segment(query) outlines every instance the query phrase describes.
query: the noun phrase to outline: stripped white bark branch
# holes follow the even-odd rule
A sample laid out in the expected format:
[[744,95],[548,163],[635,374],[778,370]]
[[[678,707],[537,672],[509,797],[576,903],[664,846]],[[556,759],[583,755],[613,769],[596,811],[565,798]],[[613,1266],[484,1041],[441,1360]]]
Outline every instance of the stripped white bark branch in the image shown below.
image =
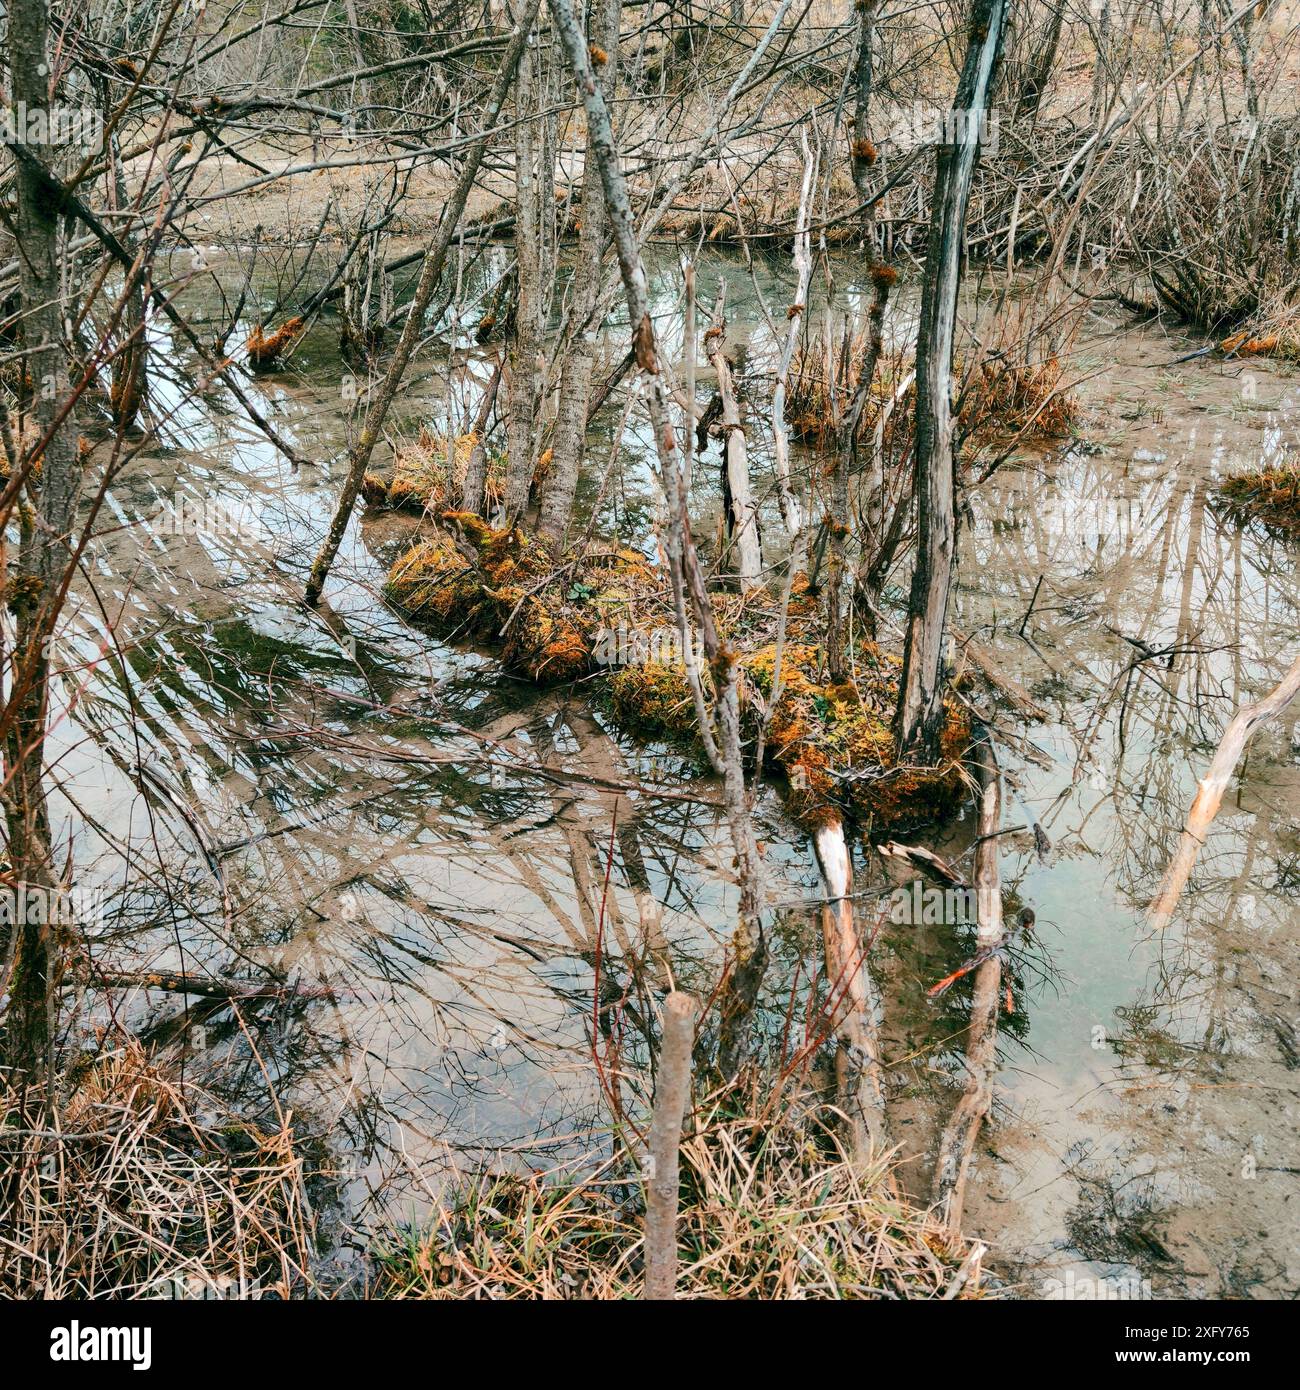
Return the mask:
[[856,1159],[867,1159],[885,1148],[885,1116],[879,1056],[880,1001],[869,972],[854,921],[851,862],[841,821],[837,820],[816,830],[813,846],[826,890],[822,914],[827,991],[838,1003],[831,1018],[839,1041],[835,1062],[839,1103],[850,1121],[850,1151]]
[[1200,783],[1174,857],[1167,870],[1149,916],[1150,925],[1157,930],[1168,926],[1235,768],[1251,735],[1258,724],[1278,714],[1300,694],[1300,656],[1297,657],[1286,677],[1269,695],[1238,710],[1226,729],[1207,774]]

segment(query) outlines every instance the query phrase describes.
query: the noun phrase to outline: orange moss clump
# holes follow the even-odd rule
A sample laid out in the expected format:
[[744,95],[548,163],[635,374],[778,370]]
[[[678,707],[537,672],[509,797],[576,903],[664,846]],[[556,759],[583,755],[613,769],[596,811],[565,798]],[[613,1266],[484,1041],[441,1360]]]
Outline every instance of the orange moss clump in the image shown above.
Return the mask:
[[877,287],[884,289],[889,289],[896,285],[899,279],[899,273],[895,267],[877,261],[870,270],[870,278]]
[[255,327],[246,344],[250,364],[255,369],[269,368],[302,337],[306,327],[306,320],[300,315],[287,320],[280,328],[270,335],[264,334],[261,324]]
[[385,595],[402,610],[443,630],[501,643],[504,663],[538,683],[564,682],[585,674],[594,667],[598,632],[651,580],[644,560],[634,552],[614,549],[591,556],[570,571],[545,543],[515,527],[498,531],[474,513],[444,511],[440,520],[459,540],[444,532],[422,541],[398,558],[389,573]]
[[[783,653],[781,692],[767,731],[771,757],[787,776],[789,808],[801,822],[813,829],[847,810],[879,827],[928,820],[951,812],[963,800],[965,786],[958,762],[970,740],[970,721],[960,706],[949,702],[941,744],[942,760],[937,767],[915,767],[896,764],[891,723],[896,703],[901,661],[866,643],[855,652],[854,679],[836,685],[818,677],[819,650],[809,645],[789,645]],[[744,669],[765,697],[772,692],[776,648],[768,647],[744,659]]]
[[1300,535],[1300,466],[1284,466],[1239,475],[1228,480],[1220,488],[1222,495],[1227,498],[1234,513],[1255,518],[1269,528],[1291,536]]

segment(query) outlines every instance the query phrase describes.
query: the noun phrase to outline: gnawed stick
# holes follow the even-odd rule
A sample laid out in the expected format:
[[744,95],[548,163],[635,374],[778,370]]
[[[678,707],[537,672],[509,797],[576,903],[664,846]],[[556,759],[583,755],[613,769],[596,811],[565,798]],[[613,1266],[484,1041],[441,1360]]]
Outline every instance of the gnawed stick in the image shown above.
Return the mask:
[[[965,1061],[967,1084],[939,1141],[933,1187],[934,1200],[950,1234],[960,1230],[969,1165],[978,1133],[991,1104],[996,1051],[1001,978],[1001,956],[995,952],[979,965],[975,977]],[[975,745],[975,768],[979,791],[979,839],[976,849],[974,878],[977,900],[977,939],[980,949],[992,948],[1003,936],[997,831],[1001,812],[1000,776],[992,745],[986,732]]]
[[676,1242],[679,1182],[679,1154],[682,1124],[689,1095],[691,1055],[698,1004],[692,995],[674,991],[664,1001],[662,1046],[660,1052],[656,1094],[649,1136],[651,1169],[647,1182],[645,1229],[645,1299],[668,1300],[674,1299],[677,1267],[677,1246]]
[[982,1242],[976,1241],[948,1286],[943,1296],[944,1302],[956,1299],[967,1284],[973,1282],[978,1287],[981,1262],[988,1249]]
[[1159,931],[1168,926],[1229,782],[1249,738],[1259,723],[1280,713],[1300,692],[1300,656],[1297,656],[1287,675],[1277,687],[1261,700],[1241,707],[1228,725],[1205,777],[1200,783],[1181,835],[1176,853],[1167,870],[1149,915],[1149,924]]
[[839,1104],[850,1120],[849,1148],[853,1157],[865,1159],[885,1148],[884,1102],[879,1059],[879,1004],[854,923],[851,864],[841,821],[837,820],[816,830],[813,846],[826,890],[822,913],[827,988],[831,999],[837,1001],[832,1019],[839,1041],[836,1057],[836,1073]]

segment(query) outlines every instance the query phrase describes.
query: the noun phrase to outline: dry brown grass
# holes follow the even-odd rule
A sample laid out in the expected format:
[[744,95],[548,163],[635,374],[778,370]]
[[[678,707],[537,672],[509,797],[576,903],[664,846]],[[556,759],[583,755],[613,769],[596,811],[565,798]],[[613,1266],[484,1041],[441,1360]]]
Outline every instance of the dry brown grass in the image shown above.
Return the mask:
[[[967,1249],[965,1242],[950,1244],[932,1217],[895,1194],[885,1159],[868,1166],[851,1163],[833,1136],[834,1114],[825,1108],[795,1103],[761,1121],[738,1119],[716,1104],[695,1120],[695,1132],[683,1142],[677,1291],[680,1298],[930,1298],[944,1296]],[[395,1299],[637,1298],[641,1296],[643,1191],[633,1166],[613,1158],[593,1171],[471,1176],[445,1195],[430,1226],[394,1230],[377,1249],[374,1296]],[[979,1296],[978,1279],[961,1296]]]
[[[419,514],[438,511],[449,506],[458,506],[469,460],[479,437],[471,430],[450,439],[424,427],[417,437],[398,446],[390,469],[369,471],[363,477],[362,490],[367,502],[375,506],[386,506]],[[498,453],[488,453],[485,483],[485,506],[490,513],[502,505],[504,497],[506,463]]]
[[197,1296],[301,1295],[311,1288],[312,1217],[304,1186],[303,1158],[293,1129],[287,1120],[268,1130],[226,1114],[219,1101],[150,1061],[138,1043],[128,1040],[100,1058],[77,1080],[69,1099],[0,1089],[0,1296],[8,1298],[115,1298]]
[[1292,537],[1300,536],[1300,466],[1288,465],[1239,475],[1227,480],[1222,486],[1221,491],[1235,514],[1256,519],[1271,529]]
[[[1028,436],[1059,437],[1067,434],[1077,415],[1077,401],[1065,384],[1063,364],[1054,352],[1038,362],[1017,364],[994,354],[956,365],[955,372],[961,383],[958,411],[959,429],[967,436],[992,436],[1023,433]],[[901,453],[910,442],[914,425],[915,388],[912,361],[897,352],[883,359],[858,421],[859,439],[879,431],[883,453],[888,457]],[[792,363],[785,416],[796,438],[821,449],[832,446],[836,429],[824,349],[802,342]],[[848,410],[866,354],[867,338],[865,332],[851,341],[848,352],[835,355],[835,391],[841,412]]]

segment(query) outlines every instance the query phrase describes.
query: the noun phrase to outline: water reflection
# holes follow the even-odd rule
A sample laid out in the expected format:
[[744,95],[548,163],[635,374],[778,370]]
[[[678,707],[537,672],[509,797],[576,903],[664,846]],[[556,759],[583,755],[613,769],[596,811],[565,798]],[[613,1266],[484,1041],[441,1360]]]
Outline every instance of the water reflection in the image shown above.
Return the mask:
[[[118,1004],[138,1026],[252,1106],[291,1105],[332,1138],[355,1222],[377,1201],[418,1203],[451,1165],[485,1161],[538,1163],[602,1152],[609,1118],[592,1062],[592,1035],[620,1029],[630,1064],[645,1060],[644,1026],[668,977],[710,993],[729,937],[734,895],[716,789],[684,753],[636,747],[610,730],[586,690],[540,696],[500,673],[489,656],[450,649],[403,623],[379,598],[385,567],[410,525],[390,516],[351,527],[320,613],[296,601],[359,418],[328,318],[307,334],[289,370],[249,387],[311,467],[295,469],[245,422],[218,385],[191,400],[188,349],[158,329],[155,406],[171,423],[117,481],[63,648],[62,711],[53,743],[64,837],[108,906],[94,942],[101,959],[237,972],[255,965],[303,988],[289,999],[226,1007],[137,994]],[[1080,347],[1104,365],[1087,385],[1079,442],[1014,458],[972,494],[959,575],[958,621],[1048,713],[1023,732],[1002,712],[1008,791],[1002,867],[1009,909],[1031,903],[1038,928],[1017,950],[994,1117],[978,1155],[966,1222],[1036,1280],[1076,1269],[1111,1276],[1135,1269],[1161,1292],[1294,1292],[1294,1152],[1298,1018],[1288,967],[1300,894],[1296,719],[1257,734],[1235,803],[1221,813],[1174,928],[1152,941],[1141,914],[1171,851],[1196,778],[1233,706],[1278,675],[1300,637],[1293,549],[1220,513],[1213,484],[1233,467],[1295,448],[1295,382],[1262,366],[1248,406],[1236,379],[1201,361],[1157,374],[1152,363],[1178,354],[1154,332],[1106,329]],[[882,930],[873,957],[885,990],[891,1120],[917,1191],[927,1191],[930,1150],[960,1087],[969,985],[929,1003],[925,991],[971,952],[971,932],[941,924]],[[787,1050],[819,949],[811,855],[768,794],[759,806],[776,910],[758,1029],[771,1053]],[[768,537],[781,531],[762,407],[789,284],[783,262],[715,256],[700,267],[700,299],[710,304],[722,279],[754,409],[751,449]],[[393,428],[465,419],[473,404],[455,365],[488,357],[465,341],[420,359]],[[620,447],[631,466],[597,523],[647,545],[657,504],[645,424],[634,413]],[[179,499],[216,500],[256,525],[173,535],[155,520]],[[654,271],[655,310],[668,353],[680,357],[676,260],[665,255]],[[893,883],[872,851],[860,848],[855,880],[865,895]],[[717,503],[715,468],[697,469],[695,508],[704,526]],[[951,859],[969,853],[974,827],[962,820],[934,842]],[[504,269],[495,253],[465,271],[480,296]],[[593,452],[602,459],[620,415],[601,419]],[[839,309],[863,306],[845,264]],[[239,288],[205,307],[223,327]]]

